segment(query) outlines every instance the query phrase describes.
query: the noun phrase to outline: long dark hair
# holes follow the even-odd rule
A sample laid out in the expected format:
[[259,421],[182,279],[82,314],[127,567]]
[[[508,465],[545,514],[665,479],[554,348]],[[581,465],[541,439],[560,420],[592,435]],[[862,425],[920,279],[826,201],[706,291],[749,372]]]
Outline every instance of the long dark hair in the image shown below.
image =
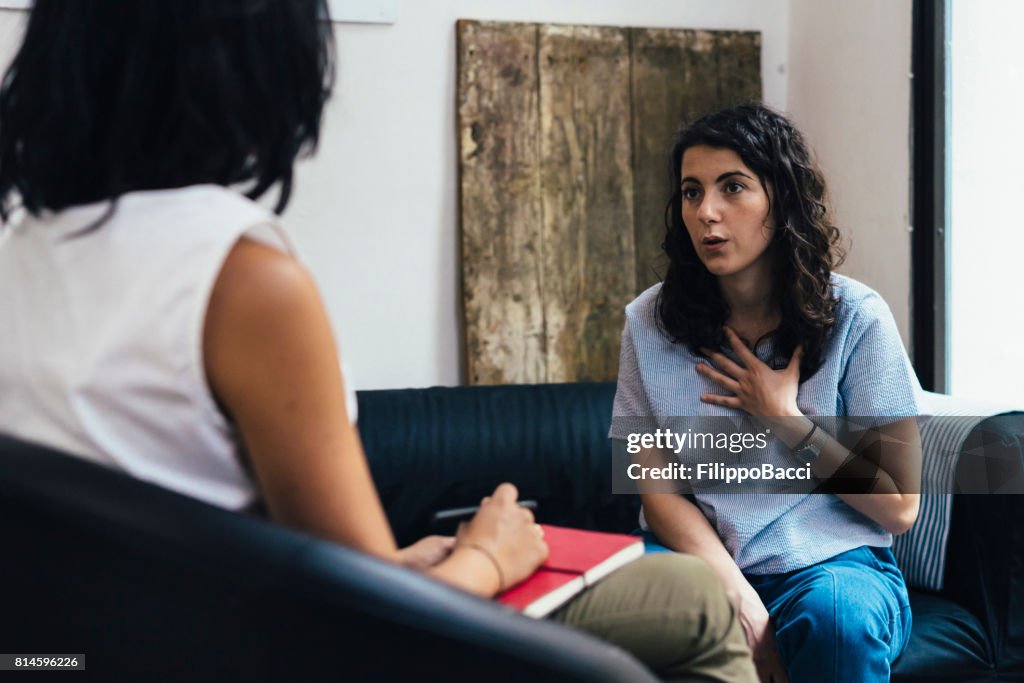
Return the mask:
[[831,218],[824,179],[799,131],[783,116],[762,105],[741,105],[710,114],[677,130],[671,154],[672,194],[666,209],[666,236],[663,247],[670,261],[658,299],[658,317],[661,327],[674,342],[684,343],[697,355],[702,347],[721,348],[726,345],[723,329],[730,313],[715,276],[709,272],[698,257],[682,217],[681,164],[685,150],[698,144],[733,150],[758,177],[765,192],[771,187],[771,213],[775,228],[770,249],[773,254],[773,297],[781,312],[781,323],[774,336],[777,358],[787,359],[798,345],[803,344],[802,379],[811,376],[820,366],[822,349],[833,324],[836,303],[830,281],[831,273],[843,260],[839,232]]
[[31,213],[113,198],[130,191],[169,188],[204,183],[227,185],[247,182],[246,194],[254,199],[279,183],[277,213],[283,210],[290,196],[294,160],[317,145],[323,106],[331,93],[334,57],[333,39],[324,0],[36,0],[19,50],[0,86],[0,216],[6,221],[17,200]]

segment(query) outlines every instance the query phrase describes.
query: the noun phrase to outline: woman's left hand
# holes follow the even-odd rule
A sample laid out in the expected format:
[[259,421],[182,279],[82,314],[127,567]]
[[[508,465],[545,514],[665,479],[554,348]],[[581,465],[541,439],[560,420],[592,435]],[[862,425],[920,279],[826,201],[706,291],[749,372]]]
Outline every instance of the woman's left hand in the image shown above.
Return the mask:
[[438,564],[450,555],[454,546],[455,538],[448,536],[431,535],[423,538],[409,546],[398,550],[399,561],[402,566],[418,571],[424,571]]
[[725,326],[725,333],[730,344],[742,364],[738,364],[720,352],[702,349],[703,353],[715,363],[717,369],[706,363],[697,363],[697,371],[734,395],[726,395],[706,393],[701,396],[702,402],[742,410],[754,416],[766,417],[803,415],[796,404],[799,382],[802,347],[797,346],[786,368],[774,370],[757,358],[755,354],[747,348],[731,328]]

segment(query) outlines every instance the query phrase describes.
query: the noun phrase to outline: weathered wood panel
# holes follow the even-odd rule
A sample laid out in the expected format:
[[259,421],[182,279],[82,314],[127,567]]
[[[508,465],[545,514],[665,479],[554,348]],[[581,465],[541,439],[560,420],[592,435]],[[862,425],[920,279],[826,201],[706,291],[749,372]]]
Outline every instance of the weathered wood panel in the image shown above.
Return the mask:
[[761,99],[760,72],[760,34],[755,32],[735,32],[653,29],[631,29],[632,51],[633,152],[634,164],[636,234],[635,240],[637,291],[641,291],[661,280],[667,263],[660,246],[664,238],[666,205],[672,192],[668,163],[672,137],[682,121],[692,121],[703,114],[738,103]]
[[718,107],[723,107],[735,104],[762,100],[761,73],[761,39],[759,32],[723,32],[714,33],[716,41],[715,52],[718,62],[717,70],[719,87]]
[[460,196],[464,311],[469,384],[532,383],[545,376],[546,345],[539,252],[542,247],[538,132],[537,27],[531,24],[504,24],[463,21],[458,22],[458,100],[457,105],[461,191]]
[[615,379],[624,304],[664,274],[660,245],[664,231],[664,208],[670,193],[667,152],[678,122],[732,103],[760,99],[760,37],[758,33],[570,26],[460,21],[457,26],[460,199],[464,309],[468,383],[478,384]]
[[613,380],[617,374],[619,338],[626,304],[634,297],[633,214],[633,183],[630,154],[629,52],[627,31],[620,28],[546,25],[539,28],[542,235],[543,289],[547,350],[545,381]]

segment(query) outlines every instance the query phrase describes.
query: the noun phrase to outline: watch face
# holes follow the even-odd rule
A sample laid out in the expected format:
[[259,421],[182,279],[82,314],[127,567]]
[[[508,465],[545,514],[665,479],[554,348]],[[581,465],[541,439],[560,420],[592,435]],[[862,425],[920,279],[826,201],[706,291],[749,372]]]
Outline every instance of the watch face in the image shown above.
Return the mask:
[[809,463],[812,462],[820,456],[823,446],[823,441],[819,435],[820,434],[815,434],[814,438],[802,449],[801,454],[804,459]]
[[809,464],[814,462],[819,456],[828,437],[824,433],[819,427],[815,426],[807,437],[806,443],[793,452],[793,456],[799,461]]
[[795,454],[797,458],[807,463],[811,463],[818,458],[821,452],[822,448],[821,442],[815,438],[812,442],[806,445]]

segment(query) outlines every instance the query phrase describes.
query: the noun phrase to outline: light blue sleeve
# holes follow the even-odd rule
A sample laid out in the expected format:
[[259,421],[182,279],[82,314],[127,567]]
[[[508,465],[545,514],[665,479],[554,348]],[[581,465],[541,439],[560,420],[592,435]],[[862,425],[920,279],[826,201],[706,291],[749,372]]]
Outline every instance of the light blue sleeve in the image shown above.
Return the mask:
[[640,430],[647,431],[654,429],[654,422],[651,409],[646,394],[632,337],[627,320],[621,336],[620,358],[618,372],[618,378],[612,413],[612,421],[608,438],[625,439],[629,433]]
[[838,387],[848,416],[901,418],[918,415],[918,409],[915,397],[916,378],[889,307],[877,293],[872,292],[859,301],[844,349],[843,373]]

